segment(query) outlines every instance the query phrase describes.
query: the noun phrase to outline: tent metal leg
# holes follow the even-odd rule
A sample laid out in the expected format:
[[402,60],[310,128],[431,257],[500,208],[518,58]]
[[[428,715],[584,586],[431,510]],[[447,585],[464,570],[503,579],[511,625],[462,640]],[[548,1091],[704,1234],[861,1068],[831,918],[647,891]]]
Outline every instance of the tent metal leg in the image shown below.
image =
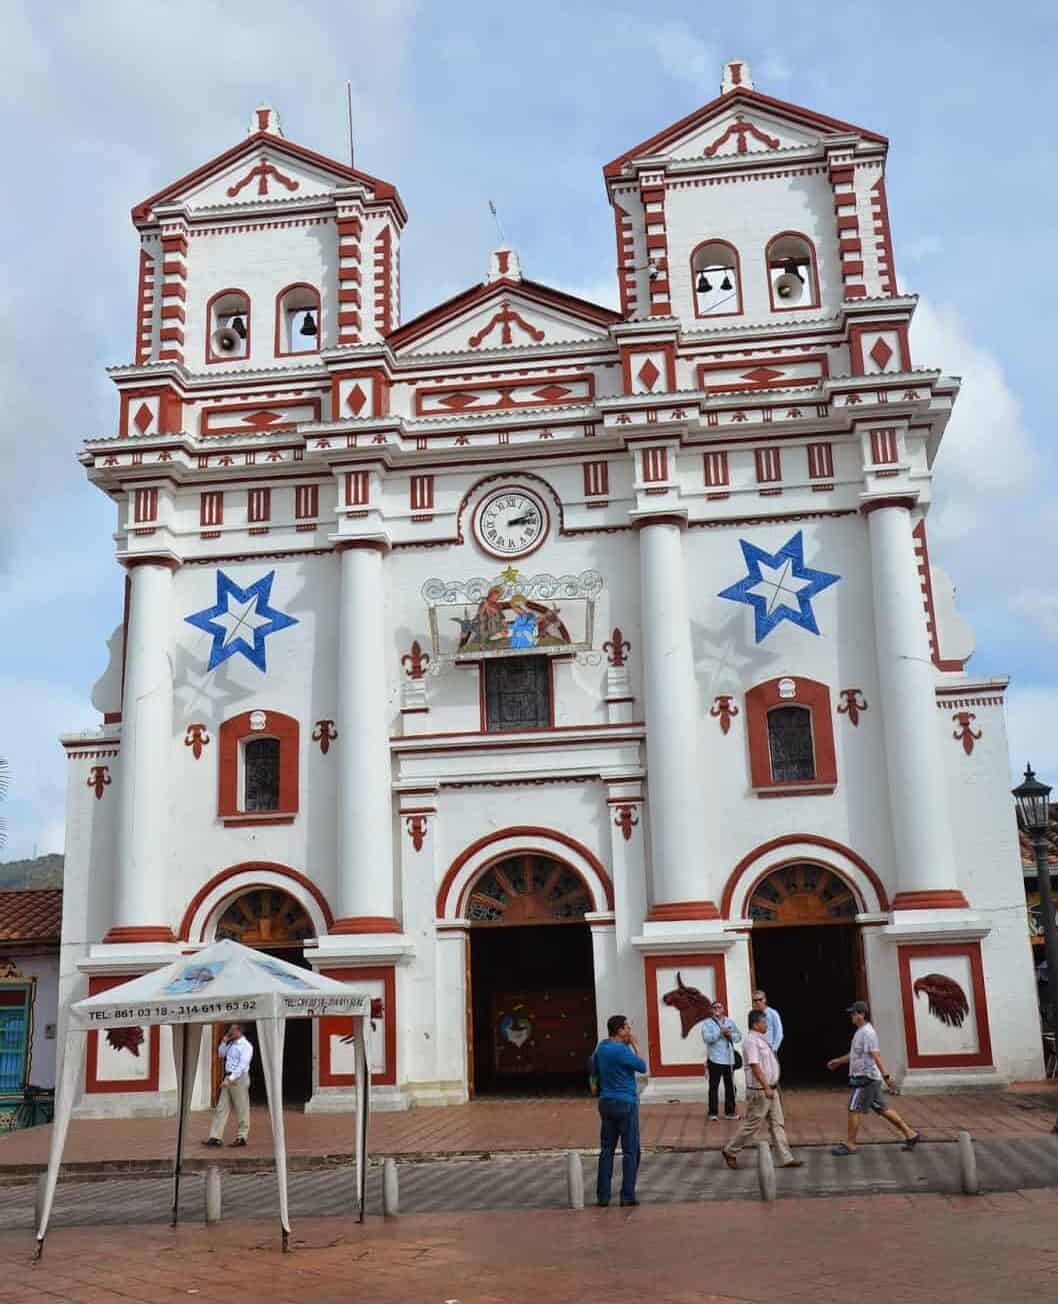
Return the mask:
[[289,1231],[285,1228],[281,1227],[282,1245],[282,1253],[290,1253],[289,1242]]
[[177,1104],[178,1124],[176,1154],[174,1166],[174,1184],[171,1226],[175,1227],[179,1220],[179,1197],[183,1150],[185,1119],[184,1099],[185,1089],[185,1080],[187,1073],[188,1039],[189,1025],[185,1022],[181,1027],[181,1050],[178,1077],[178,1095]]

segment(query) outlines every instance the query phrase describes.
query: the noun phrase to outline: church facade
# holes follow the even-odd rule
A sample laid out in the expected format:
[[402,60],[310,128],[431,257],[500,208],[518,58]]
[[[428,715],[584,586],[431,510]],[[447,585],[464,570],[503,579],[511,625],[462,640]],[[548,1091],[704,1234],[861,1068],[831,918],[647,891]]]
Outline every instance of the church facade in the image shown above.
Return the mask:
[[[117,431],[81,450],[87,478],[115,502],[126,611],[93,699],[104,720],[97,733],[64,737],[69,774],[61,1000],[101,990],[226,935],[358,984],[374,998],[373,1100],[393,1108],[464,1101],[470,1094],[584,1085],[586,1058],[611,1012],[630,1015],[649,1055],[648,1100],[701,1094],[703,1009],[718,998],[741,1020],[758,985],[787,1020],[784,1074],[809,1082],[848,1042],[847,1003],[864,997],[906,1090],[1040,1076],[1040,1041],[1007,761],[1002,680],[976,678],[966,666],[974,643],[927,548],[932,468],[959,386],[909,352],[914,297],[899,293],[885,191],[886,138],[757,92],[746,63],[730,62],[718,98],[613,160],[603,171],[614,217],[619,311],[528,279],[513,248],[494,250],[483,282],[409,321],[400,321],[399,248],[407,215],[396,187],[289,141],[271,107],[257,109],[245,140],[132,209],[140,242],[134,361],[110,370],[120,395]],[[158,1113],[172,1106],[173,1071],[163,1031],[136,1027],[92,1039],[79,1111]],[[345,1109],[355,1085],[349,1028],[325,1018],[288,1043],[285,1090],[310,1110]],[[212,1066],[204,1052],[197,1101],[209,1103]]]

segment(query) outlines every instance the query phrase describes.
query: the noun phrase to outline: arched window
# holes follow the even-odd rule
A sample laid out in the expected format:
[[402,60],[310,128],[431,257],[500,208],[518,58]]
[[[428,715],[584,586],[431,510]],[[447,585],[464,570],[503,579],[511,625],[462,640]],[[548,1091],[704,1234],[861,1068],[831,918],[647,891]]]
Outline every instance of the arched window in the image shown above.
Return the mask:
[[742,303],[739,256],[734,246],[723,240],[710,240],[700,244],[693,250],[690,263],[692,296],[697,317],[715,317],[742,314]]
[[817,266],[814,246],[808,238],[796,232],[782,232],[770,240],[765,251],[772,311],[801,310],[818,307],[820,302]]
[[242,713],[223,722],[219,730],[218,760],[219,764],[218,813],[224,824],[291,823],[297,813],[299,801],[299,726],[297,720],[280,712],[258,709]]
[[767,725],[772,782],[781,783],[814,780],[816,776],[811,711],[801,706],[781,706],[769,710]]
[[322,326],[320,312],[320,295],[316,288],[306,283],[295,283],[280,291],[276,298],[275,353],[277,357],[298,354],[318,352],[321,346]]
[[243,808],[246,812],[275,811],[279,806],[280,743],[276,738],[250,738],[243,743],[242,769],[243,773]]
[[762,797],[797,796],[832,792],[837,782],[835,749],[829,689],[826,685],[803,677],[785,676],[754,686],[745,695],[746,723],[752,788]]
[[249,295],[238,289],[226,289],[217,293],[208,301],[206,311],[206,363],[245,359],[251,354],[251,320]]

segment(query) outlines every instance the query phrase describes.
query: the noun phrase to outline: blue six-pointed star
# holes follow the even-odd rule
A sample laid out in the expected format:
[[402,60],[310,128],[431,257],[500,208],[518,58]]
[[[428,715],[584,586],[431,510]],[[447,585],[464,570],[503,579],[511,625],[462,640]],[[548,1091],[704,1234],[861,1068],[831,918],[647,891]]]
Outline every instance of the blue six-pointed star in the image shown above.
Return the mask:
[[269,635],[298,623],[297,619],[270,606],[270,594],[275,575],[274,570],[243,589],[218,568],[217,575],[217,601],[215,605],[185,617],[186,622],[211,635],[212,639],[208,668],[212,670],[238,652],[263,672],[267,671],[265,641]]
[[753,606],[755,618],[755,640],[758,644],[780,623],[786,620],[817,635],[819,631],[811,603],[815,596],[839,580],[841,576],[807,567],[804,563],[802,531],[798,531],[778,552],[771,554],[743,539],[739,541],[747,568],[747,577],[721,591],[719,597]]

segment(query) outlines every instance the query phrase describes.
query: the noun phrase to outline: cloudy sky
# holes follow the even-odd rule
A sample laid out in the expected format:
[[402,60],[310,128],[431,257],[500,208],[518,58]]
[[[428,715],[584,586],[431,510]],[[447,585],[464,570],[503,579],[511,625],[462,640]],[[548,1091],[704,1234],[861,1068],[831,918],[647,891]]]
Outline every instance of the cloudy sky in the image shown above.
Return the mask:
[[1009,720],[1014,764],[1027,759],[1058,785],[1058,599],[1051,545],[1058,512],[1050,413],[1058,412],[1055,259],[1058,6],[1047,0],[998,5],[893,0],[873,5],[746,0],[739,6],[660,0],[510,4],[400,0],[233,4],[112,0],[41,4],[4,0],[0,106],[7,144],[0,215],[0,614],[0,753],[12,761],[8,858],[62,849],[64,766],[56,735],[97,724],[88,692],[106,664],[105,640],[121,616],[121,574],[112,560],[113,510],[86,482],[74,457],[82,439],[115,431],[117,403],[103,367],[132,359],[137,243],[127,215],[132,204],[239,140],[257,103],[275,104],[289,136],[325,154],[346,157],[345,81],[353,81],[357,164],[398,184],[412,216],[401,246],[405,318],[481,279],[496,235],[486,201],[493,198],[530,277],[613,303],[614,234],[599,170],[605,161],[715,96],[724,59],[747,58],[759,90],[886,133],[891,139],[888,187],[900,288],[922,295],[913,336],[915,362],[963,376],[964,389],[941,454],[930,538],[933,557],[956,580],[961,610],[978,631],[973,672],[1012,675]]

